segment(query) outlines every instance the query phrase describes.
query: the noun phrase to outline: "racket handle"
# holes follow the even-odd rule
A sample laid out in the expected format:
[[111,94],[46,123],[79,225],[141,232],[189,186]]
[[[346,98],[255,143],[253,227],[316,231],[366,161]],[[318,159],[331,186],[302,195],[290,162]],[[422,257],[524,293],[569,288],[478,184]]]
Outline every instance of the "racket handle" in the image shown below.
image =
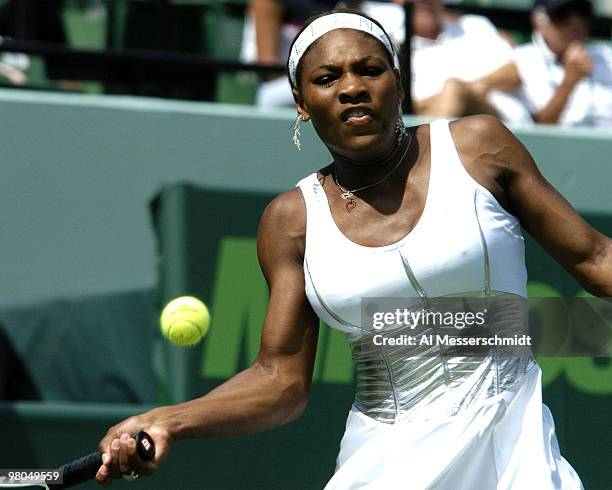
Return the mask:
[[56,490],[72,487],[94,478],[98,470],[102,464],[102,458],[100,452],[95,452],[75,460],[62,466],[59,470],[63,475],[63,484],[49,485],[49,489]]
[[[89,480],[95,478],[96,474],[102,463],[102,458],[100,452],[95,452],[68,463],[64,465],[59,469],[63,474],[63,484],[48,484],[49,490],[59,490],[75,486]],[[152,460],[155,454],[155,445],[153,439],[144,431],[135,435],[137,451],[140,458],[146,461]]]

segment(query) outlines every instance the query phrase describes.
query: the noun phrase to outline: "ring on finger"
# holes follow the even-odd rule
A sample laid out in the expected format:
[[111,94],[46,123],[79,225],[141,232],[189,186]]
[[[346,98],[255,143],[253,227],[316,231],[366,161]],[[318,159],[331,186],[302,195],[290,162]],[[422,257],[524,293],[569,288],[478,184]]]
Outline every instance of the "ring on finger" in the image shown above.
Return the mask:
[[133,470],[129,473],[122,473],[122,478],[127,481],[132,481],[140,477],[140,475]]

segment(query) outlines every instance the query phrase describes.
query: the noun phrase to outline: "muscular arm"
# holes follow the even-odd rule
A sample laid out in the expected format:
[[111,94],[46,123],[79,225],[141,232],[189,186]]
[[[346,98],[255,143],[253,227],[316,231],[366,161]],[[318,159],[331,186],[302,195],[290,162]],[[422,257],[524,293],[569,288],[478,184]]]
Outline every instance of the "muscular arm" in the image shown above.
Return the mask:
[[[99,451],[112,455],[112,462],[101,467],[97,479],[106,486],[110,478],[132,469],[148,475],[154,471],[165,455],[171,442],[183,438],[240,435],[261,431],[284,424],[300,416],[306,406],[312,377],[318,333],[318,321],[305,296],[302,258],[304,253],[305,211],[302,197],[297,189],[280,196],[267,207],[261,220],[258,236],[258,254],[261,266],[270,290],[270,300],[264,323],[259,353],[252,365],[203,397],[173,406],[159,408],[127,420],[110,429],[99,445]],[[126,448],[121,447],[114,451],[111,444],[123,434],[133,434],[141,430],[149,432],[157,444],[156,461],[144,465],[134,455],[133,443],[126,440]]]
[[297,214],[294,208],[303,203],[296,202],[295,190],[291,199],[283,196],[272,203],[265,211],[261,221],[258,239],[258,254],[261,266],[270,290],[270,300],[264,323],[259,353],[252,366],[200,399],[188,402],[175,408],[173,415],[180,422],[173,427],[173,434],[177,437],[206,437],[224,435],[240,435],[265,430],[288,422],[300,416],[306,405],[313,371],[318,329],[318,321],[305,296],[302,255],[303,240],[300,229],[292,222]]
[[475,116],[451,123],[451,131],[467,169],[479,182],[490,189],[503,206],[519,218],[523,227],[542,245],[544,249],[574,276],[588,292],[599,296],[612,296],[612,240],[597,231],[584,221],[561,194],[543,177],[529,153],[513,134],[497,119],[485,116]]

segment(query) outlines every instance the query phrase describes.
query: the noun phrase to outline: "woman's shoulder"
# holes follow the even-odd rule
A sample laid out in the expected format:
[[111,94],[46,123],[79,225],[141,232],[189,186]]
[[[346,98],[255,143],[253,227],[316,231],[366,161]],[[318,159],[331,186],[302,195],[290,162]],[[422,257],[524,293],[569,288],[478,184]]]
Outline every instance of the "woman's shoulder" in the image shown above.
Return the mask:
[[296,187],[279,195],[270,202],[266,207],[262,215],[260,222],[260,233],[269,233],[274,235],[279,238],[302,239],[305,237],[306,227],[306,206],[300,189]]
[[508,128],[496,117],[482,114],[484,115],[479,115],[464,117],[456,120],[449,123],[449,128],[456,147],[460,154],[468,157],[472,155],[476,157],[484,153],[495,154],[501,151],[506,147],[513,144],[516,140],[514,136]]
[[271,201],[265,209],[260,221],[257,239],[257,251],[260,264],[265,277],[269,281],[275,271],[279,271],[286,267],[301,267],[305,251],[305,231],[306,227],[305,208],[299,189],[293,189],[282,194]]
[[528,153],[512,133],[501,121],[494,117],[485,115],[464,117],[450,123],[449,127],[458,155],[468,173],[481,185],[490,191],[500,204],[508,211],[514,214],[509,202],[506,186],[509,176],[520,170]]
[[480,136],[494,135],[496,133],[502,131],[508,131],[503,122],[499,119],[497,117],[485,114],[478,114],[480,115],[475,115],[459,118],[450,122],[451,131],[458,133],[475,133]]

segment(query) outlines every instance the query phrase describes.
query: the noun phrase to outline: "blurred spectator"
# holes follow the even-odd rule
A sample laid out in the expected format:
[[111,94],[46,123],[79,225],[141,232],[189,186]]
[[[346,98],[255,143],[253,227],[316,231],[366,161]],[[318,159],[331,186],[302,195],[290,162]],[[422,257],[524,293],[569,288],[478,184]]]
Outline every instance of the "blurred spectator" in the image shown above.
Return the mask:
[[[263,64],[284,64],[287,60],[290,44],[303,23],[313,12],[326,11],[334,8],[338,0],[250,0],[244,29],[241,53],[240,57],[243,62],[251,63],[255,62]],[[270,107],[290,106],[294,104],[289,83],[284,76],[265,76],[257,91],[255,104],[259,106]]]
[[515,95],[520,83],[518,72],[512,58],[512,48],[487,18],[471,15],[456,16],[445,12],[443,0],[412,0],[412,95],[415,114],[433,117],[455,117],[481,113],[496,115],[508,122],[521,123],[530,123],[531,119],[526,109]]
[[600,0],[599,5],[599,11],[601,14],[609,17],[612,16],[612,0]]
[[522,80],[522,95],[536,122],[571,126],[580,125],[589,126],[612,127],[612,47],[602,44],[585,44],[593,11],[590,0],[535,0],[532,12],[533,37],[532,42],[516,49],[515,57]]
[[[512,61],[512,49],[487,19],[476,16],[452,17],[444,12],[443,0],[413,0],[412,91],[415,113],[427,116],[448,117],[479,113],[487,113],[497,115],[510,122],[531,122],[530,116],[520,101],[511,94],[520,84],[518,72]],[[311,1],[288,2],[281,0],[250,0],[250,21],[246,23],[241,60],[246,62],[283,63],[286,59],[291,41],[302,23],[312,11],[321,11],[335,7],[331,3],[318,2],[318,9]],[[351,3],[352,8],[358,7],[381,23],[390,34],[394,43],[398,45],[404,41],[404,10],[400,0],[391,2],[375,2]],[[268,107],[291,106],[293,102],[288,83],[284,77],[266,80],[259,86],[255,104]]]
[[[27,55],[20,53],[0,53],[0,80],[4,79],[8,79],[9,82],[15,85],[25,85],[27,82],[27,77],[26,72],[29,67],[30,63],[29,57]],[[2,43],[4,38],[0,36],[0,46]]]

